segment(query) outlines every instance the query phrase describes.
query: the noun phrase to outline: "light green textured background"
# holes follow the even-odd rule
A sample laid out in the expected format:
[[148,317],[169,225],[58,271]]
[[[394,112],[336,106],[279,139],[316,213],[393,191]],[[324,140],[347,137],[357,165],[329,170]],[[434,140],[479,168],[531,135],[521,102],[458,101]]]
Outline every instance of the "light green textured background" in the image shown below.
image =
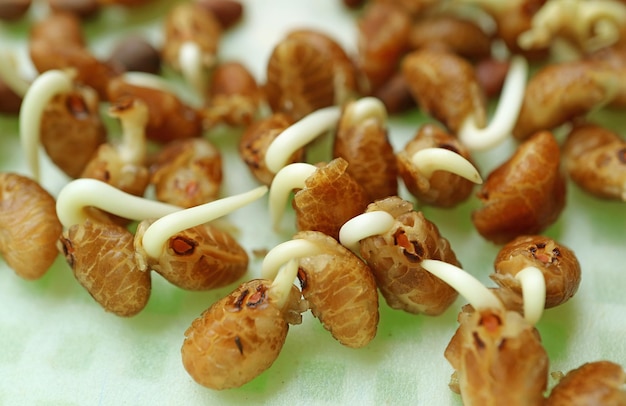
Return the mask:
[[[31,283],[18,278],[0,258],[0,405],[161,405],[256,404],[290,405],[303,403],[321,405],[352,404],[460,404],[460,399],[446,387],[452,371],[442,354],[456,327],[456,314],[464,302],[460,298],[443,316],[436,318],[410,315],[390,309],[381,301],[379,333],[370,345],[360,350],[344,348],[333,339],[309,313],[301,325],[292,328],[280,357],[270,369],[243,388],[221,392],[210,391],[194,383],[181,366],[180,351],[184,332],[194,318],[216,300],[231,291],[236,285],[210,292],[195,293],[179,290],[154,274],[152,295],[146,309],[136,317],[124,319],[105,313],[76,281],[61,257],[43,279]],[[590,360],[609,359],[626,366],[626,252],[626,208],[623,203],[601,201],[588,196],[569,183],[567,206],[559,220],[545,232],[576,251],[583,269],[583,282],[576,297],[563,306],[546,312],[538,327],[550,356],[552,370],[568,370]],[[242,24],[225,36],[220,52],[222,59],[239,59],[249,67],[259,80],[263,80],[266,61],[272,47],[290,27],[315,27],[325,30],[353,53],[356,44],[354,16],[343,9],[340,0],[291,1],[287,0],[250,1],[245,2],[245,16]],[[488,277],[498,247],[484,241],[472,227],[469,217],[478,202],[473,198],[455,210],[423,208],[426,216],[438,225],[466,268],[489,286],[493,286]],[[262,199],[228,217],[239,229],[237,236],[252,258],[246,279],[258,276],[261,260],[252,256],[253,249],[269,249],[290,237],[294,230],[292,212],[283,220],[281,232],[273,232],[266,217],[268,203]],[[158,19],[169,3],[164,1],[131,17],[111,9],[89,25],[90,46],[97,55],[106,55],[111,43],[137,27],[159,42]],[[257,185],[237,156],[237,133],[219,132],[206,135],[221,148],[226,158],[223,196],[245,191]],[[19,146],[17,120],[0,116],[0,169],[28,174]],[[397,150],[410,139],[423,118],[416,114],[391,120],[391,138]],[[28,20],[12,25],[0,25],[1,47],[15,51],[24,59],[23,37],[28,28]],[[475,157],[484,175],[506,159],[515,146],[509,143]],[[44,186],[55,195],[67,180],[42,155]],[[593,118],[624,132],[626,121],[621,115],[599,112]],[[28,18],[32,19],[46,12],[42,3]],[[328,151],[328,143],[317,145],[319,157]]]

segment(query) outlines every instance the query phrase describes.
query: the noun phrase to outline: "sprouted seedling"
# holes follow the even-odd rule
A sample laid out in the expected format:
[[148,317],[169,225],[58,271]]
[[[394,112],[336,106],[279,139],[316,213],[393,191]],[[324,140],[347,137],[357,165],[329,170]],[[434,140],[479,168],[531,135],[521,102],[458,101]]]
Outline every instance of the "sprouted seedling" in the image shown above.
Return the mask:
[[478,129],[475,118],[472,114],[464,121],[459,131],[458,136],[462,143],[471,149],[476,150],[488,149],[497,145],[510,135],[516,123],[522,105],[527,79],[528,64],[525,58],[521,56],[512,56],[509,69],[506,77],[496,111],[487,127]]
[[425,148],[412,155],[411,161],[425,177],[430,178],[435,171],[446,171],[457,175],[477,184],[482,184],[482,178],[473,164],[459,154],[444,148]]
[[291,260],[297,259],[299,268],[298,275],[304,297],[308,302],[313,313],[337,341],[351,348],[361,348],[368,344],[375,336],[379,317],[378,312],[378,295],[373,275],[365,263],[341,245],[334,239],[320,232],[312,231],[304,231],[296,234],[293,239],[280,244],[269,251],[263,262],[261,273],[263,278],[272,279],[281,265]]
[[185,369],[196,382],[211,389],[222,390],[241,386],[252,380],[271,366],[278,356],[286,339],[290,324],[300,324],[302,320],[301,313],[307,309],[306,302],[301,299],[300,292],[293,284],[298,268],[295,259],[285,264],[274,281],[263,279],[256,279],[243,283],[229,295],[216,302],[198,318],[194,320],[185,333],[185,338],[181,349],[182,361]]
[[40,131],[41,119],[45,108],[48,103],[55,95],[71,91],[73,87],[72,77],[69,73],[59,70],[50,70],[39,75],[33,82],[26,93],[24,97],[20,111],[19,118],[20,137],[22,145],[28,165],[35,180],[39,181],[40,177],[39,158]]

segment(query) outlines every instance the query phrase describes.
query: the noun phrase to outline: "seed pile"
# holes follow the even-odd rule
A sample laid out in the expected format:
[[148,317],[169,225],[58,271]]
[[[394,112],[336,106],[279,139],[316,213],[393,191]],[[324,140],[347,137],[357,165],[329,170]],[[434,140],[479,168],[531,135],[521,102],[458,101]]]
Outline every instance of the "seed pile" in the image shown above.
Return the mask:
[[[487,0],[343,2],[354,10],[360,46],[352,56],[327,34],[304,28],[287,33],[268,56],[266,83],[258,83],[243,62],[224,61],[219,58],[220,38],[246,14],[241,4],[230,0],[195,1],[173,5],[164,19],[161,48],[141,37],[124,42],[102,61],[90,53],[83,30],[100,7],[141,7],[146,1],[49,2],[50,12],[31,27],[28,53],[40,75],[30,83],[17,79],[10,61],[0,62],[1,113],[19,115],[21,136],[33,178],[3,172],[0,183],[2,213],[0,251],[7,264],[26,280],[40,278],[60,252],[78,280],[104,309],[120,316],[134,316],[144,308],[150,296],[150,271],[155,271],[180,289],[205,290],[241,283],[231,294],[213,304],[186,330],[181,355],[187,372],[200,384],[217,390],[242,386],[272,365],[285,342],[290,325],[301,324],[301,314],[309,309],[331,335],[346,347],[362,348],[375,339],[379,317],[378,292],[391,309],[436,317],[450,307],[461,293],[470,303],[459,312],[459,326],[444,354],[455,371],[450,386],[466,404],[565,404],[569,398],[592,399],[601,392],[623,403],[624,368],[606,361],[589,363],[567,374],[546,398],[549,361],[535,325],[545,309],[567,302],[577,291],[583,275],[575,251],[542,234],[563,212],[568,178],[595,198],[626,201],[626,145],[621,135],[586,120],[585,114],[596,109],[623,109],[626,98],[626,5],[616,1],[516,1],[503,4]],[[269,210],[277,226],[289,198],[296,216],[293,239],[268,250],[259,279],[241,281],[248,268],[248,254],[230,233],[208,222],[265,195],[265,186],[238,197],[219,199],[223,165],[221,152],[204,136],[220,126],[238,128],[240,157],[260,184],[269,186]],[[475,192],[481,204],[471,215],[472,225],[487,242],[504,246],[494,261],[495,288],[488,290],[463,270],[451,244],[415,203],[453,210]],[[59,203],[39,183],[37,155],[40,143],[54,164],[71,178],[118,190],[126,201],[147,206],[146,189],[152,186],[161,205],[143,211],[120,201],[122,208],[95,201]],[[388,135],[387,116],[411,111],[418,108],[433,120],[419,128],[402,151],[394,151]],[[514,154],[483,178],[471,154],[497,144],[512,134],[519,144]],[[42,267],[26,271],[22,265],[33,253],[19,244],[18,232],[43,233]],[[324,161],[308,162],[307,152],[317,136],[332,133],[333,148]],[[158,73],[169,68],[198,99],[196,104],[181,97]],[[99,111],[103,105],[120,122],[121,134],[108,134]],[[0,19],[18,20],[28,11],[29,1],[11,8],[0,6]],[[577,58],[555,63],[558,41],[566,41]],[[476,9],[494,25],[491,33],[464,12]],[[488,103],[499,94],[500,102],[490,118]],[[414,201],[398,197],[400,185],[405,186]],[[15,221],[16,206],[29,218]],[[133,236],[127,225],[139,221]],[[563,141],[558,129],[570,128]],[[528,62],[538,69],[527,75]],[[207,207],[216,212],[196,214]],[[570,19],[561,17],[569,6]]]

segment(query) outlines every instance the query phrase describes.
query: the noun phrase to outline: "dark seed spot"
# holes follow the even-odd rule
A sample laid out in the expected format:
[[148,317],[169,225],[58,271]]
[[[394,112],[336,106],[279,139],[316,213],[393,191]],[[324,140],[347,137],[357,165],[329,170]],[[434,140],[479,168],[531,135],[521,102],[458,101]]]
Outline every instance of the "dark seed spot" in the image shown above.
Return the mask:
[[618,160],[622,163],[626,164],[626,148],[623,148],[617,151]]
[[234,339],[236,345],[241,355],[243,355],[243,346],[239,336],[237,334]]
[[247,289],[245,290],[244,290],[236,300],[234,303],[234,306],[238,309],[236,310],[241,310],[243,303],[243,302],[248,294],[249,292],[249,290]]
[[89,110],[84,100],[81,96],[76,94],[71,94],[73,95],[68,96],[66,100],[66,106],[68,110],[77,120],[81,120],[85,119],[89,117]]
[[486,346],[484,342],[484,341],[481,340],[479,336],[475,331],[473,334],[473,336],[476,346],[480,349],[484,349]]
[[169,246],[173,250],[176,255],[184,256],[188,256],[194,254],[195,248],[198,244],[197,242],[188,238],[177,236],[170,240]]
[[300,283],[301,289],[303,290],[307,288],[307,276],[305,272],[300,269],[298,269],[298,271],[297,276]]

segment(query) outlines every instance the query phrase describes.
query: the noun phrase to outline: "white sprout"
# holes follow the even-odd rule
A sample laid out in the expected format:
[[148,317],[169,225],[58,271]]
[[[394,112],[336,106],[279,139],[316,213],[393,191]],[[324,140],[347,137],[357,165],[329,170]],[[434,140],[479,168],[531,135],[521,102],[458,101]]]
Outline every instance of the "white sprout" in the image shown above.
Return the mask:
[[280,268],[269,289],[269,295],[275,302],[278,308],[282,309],[286,303],[292,288],[294,281],[297,276],[298,268],[298,263],[297,259],[292,259],[288,261]]
[[109,111],[109,115],[120,120],[122,128],[122,138],[121,143],[116,146],[117,151],[120,157],[123,162],[137,165],[143,165],[146,154],[146,140],[145,131],[149,116],[149,112],[145,103],[139,99],[134,99],[131,106],[113,106]]
[[592,1],[570,0],[550,0],[533,16],[530,29],[519,36],[518,43],[522,49],[529,49],[548,46],[554,38],[564,32],[570,36],[588,52],[611,45],[620,39],[620,28],[626,24],[626,5],[612,0],[596,0]]
[[269,208],[270,216],[274,229],[277,230],[285,209],[286,203],[291,192],[295,189],[300,189],[304,188],[306,179],[314,173],[317,169],[314,165],[303,163],[293,163],[282,168],[275,176],[271,184],[269,192]]
[[339,232],[339,240],[341,244],[355,253],[359,253],[360,241],[368,237],[382,234],[390,230],[396,221],[393,216],[387,212],[383,211],[371,211],[356,216],[344,223]]
[[39,159],[40,129],[42,116],[47,105],[55,95],[70,92],[73,87],[72,76],[66,72],[59,70],[50,70],[41,74],[35,79],[26,93],[23,99],[19,115],[19,124],[21,144],[26,156],[26,159],[35,180],[39,181],[40,176]]
[[380,99],[373,97],[365,97],[347,104],[342,114],[342,119],[347,118],[349,122],[358,122],[363,121],[369,118],[375,118],[384,123],[386,122],[388,117],[386,107]]
[[527,80],[528,64],[525,58],[521,56],[513,56],[511,60],[510,65],[503,87],[498,105],[489,125],[481,129],[476,126],[475,117],[471,114],[464,121],[458,134],[459,139],[464,145],[473,150],[482,150],[490,148],[500,143],[510,135],[518,117],[522,104]]
[[71,181],[61,190],[57,198],[56,206],[57,216],[64,227],[68,228],[75,224],[82,224],[89,218],[84,209],[88,207],[95,207],[124,218],[136,220],[159,217],[182,210],[180,207],[151,200],[129,194],[118,189],[104,182],[94,179],[83,178]]
[[455,174],[480,185],[483,181],[479,173],[472,163],[459,154],[450,150],[443,148],[426,148],[416,152],[411,158],[412,164],[416,166],[421,174],[430,179],[434,171],[446,171]]
[[200,47],[196,42],[191,41],[187,41],[181,44],[178,55],[178,62],[182,75],[189,85],[201,94],[206,89],[206,73],[204,69],[204,61],[205,57]]
[[438,260],[424,259],[421,263],[422,268],[431,273],[449,285],[465,298],[474,309],[478,311],[488,309],[497,309],[504,312],[504,306],[497,296],[472,275],[457,266]]
[[23,98],[27,92],[30,86],[30,83],[19,75],[16,66],[16,61],[14,55],[0,51],[0,77],[5,85],[14,93],[20,97]]
[[546,292],[546,285],[543,273],[537,267],[526,267],[514,276],[520,281],[522,290],[523,299],[524,317],[531,325],[535,325],[540,319],[545,308]]
[[254,201],[266,194],[267,190],[267,186],[261,186],[246,192],[231,196],[169,214],[159,218],[146,229],[142,239],[142,245],[147,255],[152,258],[159,258],[162,252],[166,241],[173,235],[184,230],[206,223],[225,215]]
[[133,86],[148,88],[174,94],[175,90],[171,84],[161,77],[161,76],[143,72],[125,72],[119,76],[123,82]]
[[264,258],[261,268],[261,278],[271,280],[275,278],[281,266],[290,260],[305,257],[317,255],[323,253],[323,250],[317,244],[305,239],[294,239],[279,244],[269,251]]
[[293,153],[307,144],[323,133],[329,130],[335,126],[340,118],[341,114],[341,109],[337,106],[332,106],[317,110],[304,117],[286,129],[277,136],[268,147],[265,157],[265,162],[268,169],[273,173],[277,173],[280,169],[284,167],[289,158]]

